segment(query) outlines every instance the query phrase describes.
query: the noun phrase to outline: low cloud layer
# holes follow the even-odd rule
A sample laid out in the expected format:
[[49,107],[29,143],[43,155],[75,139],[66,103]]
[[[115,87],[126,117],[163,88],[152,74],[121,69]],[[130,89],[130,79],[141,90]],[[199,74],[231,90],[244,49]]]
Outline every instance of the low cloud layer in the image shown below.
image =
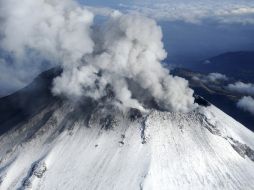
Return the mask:
[[233,84],[229,84],[227,87],[229,90],[243,94],[250,95],[254,95],[254,84],[250,83],[245,83],[238,81],[240,82],[237,82]]
[[199,23],[203,20],[212,20],[223,23],[233,23],[250,24],[254,24],[254,5],[253,1],[249,0],[244,0],[240,1],[234,0],[227,0],[223,1],[215,0],[206,0],[205,2],[202,0],[180,0],[156,0],[139,0],[134,3],[124,3],[120,4],[120,6],[131,11],[137,11],[156,19],[160,20],[177,21],[183,21],[191,23]]
[[194,75],[193,80],[199,80],[206,83],[214,83],[223,81],[227,81],[228,79],[229,78],[225,75],[220,73],[209,73],[206,77],[206,75],[199,76],[195,76]]
[[[188,111],[194,107],[193,91],[188,86],[188,82],[182,78],[170,76],[167,70],[161,65],[161,61],[166,58],[166,53],[163,46],[161,29],[154,20],[135,14],[123,14],[119,12],[112,12],[107,21],[99,26],[95,26],[93,20],[94,14],[85,8],[81,7],[72,0],[56,1],[38,0],[40,1],[28,0],[23,1],[15,0],[5,1],[1,1],[2,8],[1,17],[3,23],[1,33],[4,37],[1,41],[1,48],[5,51],[12,54],[14,60],[14,64],[23,64],[27,63],[36,65],[46,61],[53,65],[60,65],[63,69],[63,74],[55,79],[52,91],[55,95],[63,95],[75,101],[87,96],[97,100],[105,96],[109,87],[115,93],[115,99],[111,102],[121,107],[132,107],[143,109],[142,105],[138,99],[134,99],[128,85],[128,81],[131,80],[141,87],[153,96],[156,102],[165,109],[172,111]],[[29,68],[26,64],[27,72],[29,72]]]
[[253,115],[254,115],[254,99],[252,97],[248,96],[244,96],[244,97],[240,99],[237,103],[237,105],[239,108],[249,112]]
[[219,73],[210,73],[209,75],[208,73],[207,80],[209,80],[211,82],[221,81],[225,81],[228,80],[227,76],[223,74]]

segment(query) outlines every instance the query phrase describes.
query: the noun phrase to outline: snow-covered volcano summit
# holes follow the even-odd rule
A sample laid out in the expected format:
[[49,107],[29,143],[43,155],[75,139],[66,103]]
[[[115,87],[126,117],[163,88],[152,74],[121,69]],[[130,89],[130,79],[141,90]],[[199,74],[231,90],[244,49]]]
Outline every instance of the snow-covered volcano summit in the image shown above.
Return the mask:
[[[50,96],[50,83],[53,75],[60,72],[55,70],[47,72],[39,77],[28,87],[8,97],[0,99],[0,189],[62,189],[85,189],[89,190],[96,189],[114,189],[119,190],[128,189],[158,189],[162,190],[173,189],[254,189],[254,134],[239,123],[212,105],[207,107],[201,106],[189,113],[179,113],[165,112],[151,108],[145,113],[133,108],[124,113],[114,107],[87,101],[80,105],[76,105]],[[19,105],[18,102],[24,102],[24,105]]]

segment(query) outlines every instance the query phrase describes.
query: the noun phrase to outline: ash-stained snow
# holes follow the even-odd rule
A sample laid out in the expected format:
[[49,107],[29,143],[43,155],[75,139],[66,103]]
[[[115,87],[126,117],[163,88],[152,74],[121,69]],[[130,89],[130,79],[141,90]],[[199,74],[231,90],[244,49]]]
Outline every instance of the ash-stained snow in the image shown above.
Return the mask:
[[[181,189],[238,189],[249,190],[254,189],[254,164],[252,155],[254,148],[253,133],[214,106],[201,107],[189,113],[174,113],[151,110],[147,113],[143,113],[135,109],[125,114],[116,109],[103,108],[89,112],[81,112],[67,103],[63,105],[53,105],[46,108],[25,123],[0,136],[0,189],[42,189],[46,190],[51,189],[85,189],[89,190],[96,189],[125,190],[134,189],[154,190]],[[46,113],[51,113],[51,117],[44,117]]]

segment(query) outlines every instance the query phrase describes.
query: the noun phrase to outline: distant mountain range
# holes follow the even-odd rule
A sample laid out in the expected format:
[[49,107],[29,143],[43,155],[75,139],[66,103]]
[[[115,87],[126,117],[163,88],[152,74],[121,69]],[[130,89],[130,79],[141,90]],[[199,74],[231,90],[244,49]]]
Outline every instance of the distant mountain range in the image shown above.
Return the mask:
[[233,77],[243,81],[254,82],[254,51],[241,51],[237,52],[229,52],[210,58],[197,62],[198,63],[192,65],[191,69],[195,71],[209,73],[213,72],[217,72],[225,74]]

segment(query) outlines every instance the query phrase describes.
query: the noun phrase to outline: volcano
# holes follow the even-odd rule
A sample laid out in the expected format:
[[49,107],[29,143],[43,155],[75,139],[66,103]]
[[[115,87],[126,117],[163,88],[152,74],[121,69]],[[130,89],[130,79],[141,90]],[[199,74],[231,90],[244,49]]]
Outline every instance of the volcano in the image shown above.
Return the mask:
[[46,190],[53,189],[85,189],[89,190],[96,189],[124,190],[147,189],[165,190],[170,189],[254,189],[254,134],[242,125],[202,98],[196,95],[196,101],[200,105],[195,109],[187,113],[173,112],[166,111],[151,103],[146,112],[137,109],[131,108],[124,112],[102,100],[100,102],[89,99],[74,103],[67,100],[63,97],[56,97],[51,94],[52,79],[61,73],[61,69],[55,68],[41,74],[27,87],[9,96],[0,99],[0,189],[42,189]]

